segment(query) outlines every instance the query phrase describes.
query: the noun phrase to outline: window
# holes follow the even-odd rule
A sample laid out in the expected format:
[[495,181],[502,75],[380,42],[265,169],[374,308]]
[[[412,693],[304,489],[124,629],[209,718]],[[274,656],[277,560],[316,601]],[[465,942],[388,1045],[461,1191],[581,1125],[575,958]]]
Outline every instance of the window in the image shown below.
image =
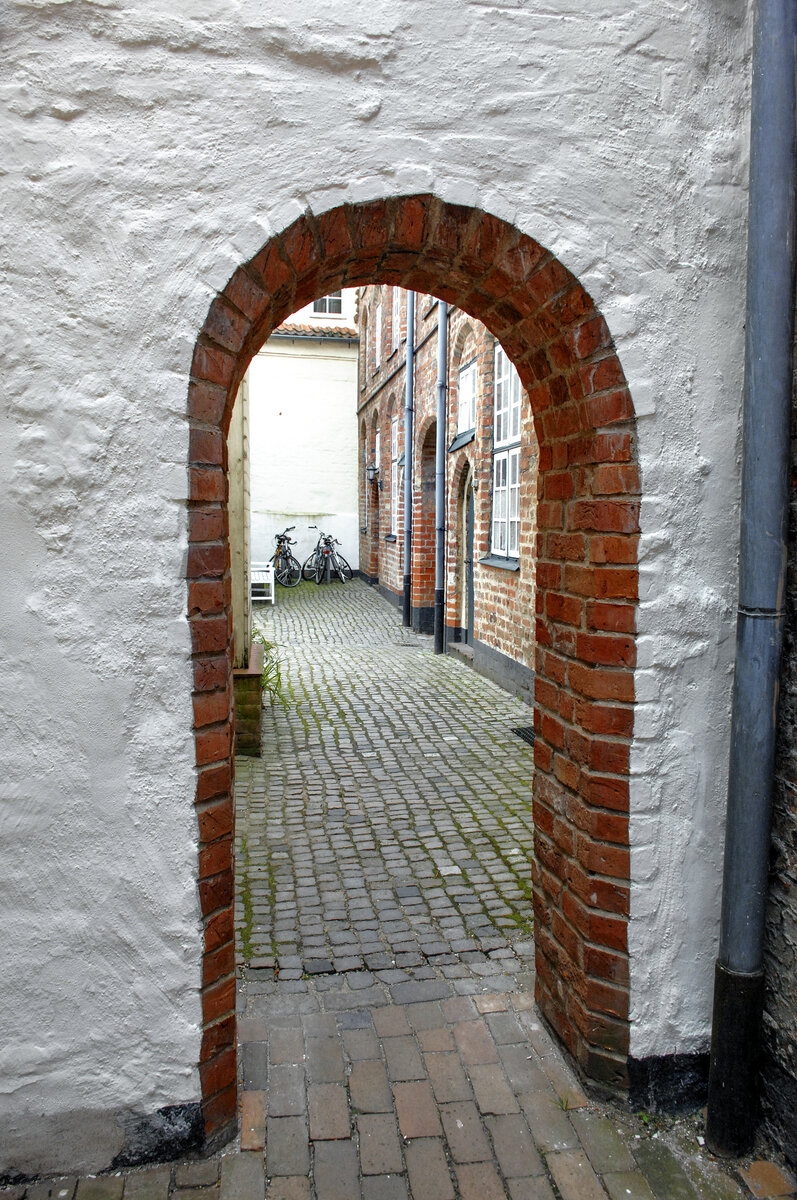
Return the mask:
[[368,439],[367,434],[364,430],[363,435],[363,471],[364,489],[363,493],[364,499],[364,508],[363,529],[367,529],[368,525],[368,494],[369,490],[368,467],[369,460],[368,457]]
[[374,371],[378,370],[381,363],[382,321],[382,308],[381,299],[378,299],[375,306],[374,315]]
[[522,387],[518,375],[500,345],[495,346],[493,483],[491,552],[511,559],[519,557],[520,426]]
[[398,454],[398,418],[394,416],[391,422],[391,496],[390,529],[391,534],[397,534],[399,479]]
[[378,429],[375,434],[374,443],[374,460],[377,470],[381,472],[380,449],[380,432]]
[[313,306],[313,314],[321,314],[342,315],[342,295],[341,291],[337,291],[322,297],[315,300]]
[[457,433],[463,433],[475,428],[477,364],[475,359],[460,369],[458,376],[458,406]]
[[391,346],[392,350],[397,349],[400,341],[401,301],[401,289],[396,287],[392,289],[392,311],[391,334]]

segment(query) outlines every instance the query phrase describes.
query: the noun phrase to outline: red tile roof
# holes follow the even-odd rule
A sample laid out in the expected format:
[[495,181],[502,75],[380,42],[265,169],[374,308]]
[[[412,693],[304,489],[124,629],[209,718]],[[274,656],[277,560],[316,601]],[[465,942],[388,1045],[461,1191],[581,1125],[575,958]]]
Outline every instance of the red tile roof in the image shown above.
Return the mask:
[[272,336],[285,337],[320,338],[331,338],[341,340],[358,340],[358,330],[353,327],[341,325],[323,325],[295,323],[284,323],[273,331]]

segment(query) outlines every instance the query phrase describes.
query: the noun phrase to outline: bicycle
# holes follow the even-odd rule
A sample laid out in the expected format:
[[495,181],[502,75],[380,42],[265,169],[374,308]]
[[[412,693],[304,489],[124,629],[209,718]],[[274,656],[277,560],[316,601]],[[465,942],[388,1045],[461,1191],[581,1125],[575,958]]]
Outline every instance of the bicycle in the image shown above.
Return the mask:
[[[302,567],[302,578],[307,581],[315,579],[316,562],[321,552],[321,548],[322,542],[326,535],[319,530],[319,536],[315,548],[308,557]],[[318,526],[312,525],[307,528],[318,530]]]
[[269,561],[274,564],[274,572],[276,581],[283,587],[296,587],[302,579],[302,566],[289,550],[289,546],[296,544],[295,540],[289,538],[288,535],[296,526],[286,527],[282,533],[275,535],[276,550]]
[[323,535],[319,540],[314,567],[315,581],[318,585],[323,581],[330,582],[333,570],[337,575],[344,584],[353,578],[353,571],[345,558],[336,551],[335,547],[340,544],[332,535]]

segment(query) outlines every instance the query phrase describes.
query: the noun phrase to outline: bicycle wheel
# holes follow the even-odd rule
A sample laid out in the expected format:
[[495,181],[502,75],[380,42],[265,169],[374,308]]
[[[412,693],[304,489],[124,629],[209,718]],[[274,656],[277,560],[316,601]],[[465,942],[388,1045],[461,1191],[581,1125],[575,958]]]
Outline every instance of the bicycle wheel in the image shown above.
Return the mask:
[[302,568],[302,578],[307,581],[315,579],[316,552],[314,550],[308,557]]
[[321,584],[325,577],[326,573],[326,567],[328,558],[325,554],[320,554],[316,557],[314,576],[316,584]]
[[353,576],[353,571],[345,558],[339,554],[335,554],[335,566],[340,580],[345,583],[351,580]]
[[274,558],[275,578],[282,587],[296,587],[301,579],[301,566],[291,554],[279,554]]

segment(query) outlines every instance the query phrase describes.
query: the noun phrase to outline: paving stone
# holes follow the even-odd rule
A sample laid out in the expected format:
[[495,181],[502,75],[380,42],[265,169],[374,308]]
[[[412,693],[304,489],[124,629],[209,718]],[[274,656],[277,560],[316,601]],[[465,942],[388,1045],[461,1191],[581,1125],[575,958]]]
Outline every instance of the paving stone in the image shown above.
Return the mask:
[[304,1060],[304,1047],[302,1034],[299,1029],[277,1028],[273,1029],[268,1040],[268,1054],[271,1065],[288,1064],[298,1064]]
[[392,1000],[397,1004],[408,1004],[447,998],[451,996],[451,986],[446,983],[432,978],[427,980],[415,980],[405,983],[397,983],[390,988]]
[[175,1190],[172,1194],[175,1200],[219,1200],[219,1186],[211,1187],[200,1187],[181,1189]]
[[271,1084],[267,1092],[267,1109],[269,1117],[301,1116],[305,1111],[306,1104],[305,1095],[305,1075],[303,1067],[286,1065],[271,1068]]
[[467,1165],[457,1165],[456,1170],[461,1200],[505,1200],[506,1193],[497,1171],[491,1163],[479,1163]]
[[426,1074],[420,1052],[413,1038],[408,1035],[384,1039],[383,1047],[387,1063],[388,1076],[392,1082],[409,1081],[423,1079]]
[[528,1040],[521,1027],[515,1015],[509,1012],[495,1012],[487,1015],[485,1019],[494,1042],[498,1045],[522,1044],[525,1048],[528,1044]]
[[612,1200],[656,1200],[641,1171],[607,1173],[603,1175],[603,1184]]
[[349,1089],[353,1107],[363,1113],[373,1113],[392,1112],[393,1105],[391,1092],[385,1068],[380,1060],[363,1060],[353,1064],[349,1078]]
[[568,1150],[548,1155],[546,1163],[563,1200],[605,1200],[605,1193],[584,1152],[576,1150]]
[[405,1139],[432,1137],[440,1135],[442,1131],[435,1101],[430,1084],[425,1081],[398,1083],[394,1085],[393,1091],[401,1135]]
[[438,1103],[471,1100],[473,1095],[471,1086],[458,1055],[454,1052],[436,1052],[424,1054],[424,1062]]
[[356,1009],[351,1011],[337,1014],[336,1019],[337,1027],[341,1030],[370,1030],[373,1026],[371,1011],[360,1009]]
[[269,1117],[267,1123],[267,1142],[266,1161],[268,1176],[305,1174],[309,1171],[310,1163],[307,1125],[304,1117]]
[[570,1121],[565,1113],[558,1105],[555,1096],[549,1091],[521,1095],[519,1098],[537,1148],[544,1154],[578,1148],[580,1144],[578,1137]]
[[371,1176],[363,1179],[361,1187],[362,1193],[362,1200],[410,1200],[406,1180],[401,1175],[391,1175]]
[[344,1140],[321,1142],[316,1145],[314,1155],[313,1181],[317,1200],[352,1200],[360,1194],[357,1152],[353,1142],[348,1138]]
[[[175,1171],[175,1184],[177,1188],[214,1186],[219,1180],[220,1163],[217,1158],[195,1160],[179,1164]],[[129,1188],[132,1176],[128,1176],[125,1189]],[[162,1168],[168,1173],[168,1168]]]
[[411,1031],[408,1023],[406,1014],[403,1008],[396,1006],[390,1006],[373,1013],[373,1026],[379,1038],[388,1038],[409,1035]]
[[467,1069],[478,1107],[482,1113],[498,1115],[519,1112],[519,1105],[499,1064],[474,1065]]
[[649,1186],[657,1200],[696,1200],[697,1194],[683,1170],[670,1150],[658,1138],[648,1138],[634,1143],[633,1154]]
[[77,1200],[120,1200],[124,1186],[124,1179],[120,1176],[98,1176],[96,1177],[86,1177],[79,1180],[76,1192]]
[[507,997],[503,995],[487,994],[482,996],[477,997],[474,1002],[477,1010],[481,1014],[505,1012],[508,1006]]
[[577,1110],[570,1115],[570,1120],[596,1172],[600,1174],[607,1172],[629,1172],[635,1169],[635,1161],[615,1126],[610,1120],[598,1114],[583,1110]]
[[307,1037],[306,1042],[306,1063],[308,1078],[314,1083],[344,1082],[344,1066],[341,1041],[336,1037]]
[[510,1114],[486,1119],[485,1123],[491,1135],[495,1154],[502,1172],[506,1178],[519,1178],[540,1175],[544,1172],[543,1163],[536,1149],[525,1119],[521,1114]]
[[[150,1167],[132,1171],[126,1175],[124,1195],[128,1200],[166,1200],[169,1192],[171,1173],[170,1167]],[[72,1190],[63,1197],[59,1191],[55,1191],[53,1200],[69,1200],[74,1193],[74,1180]],[[216,1184],[218,1177],[218,1162],[214,1160],[208,1160],[214,1165],[214,1173],[212,1182]],[[202,1162],[203,1167],[207,1164]]]
[[266,1120],[266,1092],[242,1091],[241,1096],[241,1113],[240,1146],[242,1151],[262,1150],[265,1146]]
[[498,1063],[499,1057],[494,1043],[484,1021],[464,1021],[457,1024],[454,1029],[454,1036],[462,1061],[468,1065],[476,1065],[492,1063]]
[[432,1052],[453,1051],[455,1047],[454,1039],[451,1031],[445,1027],[419,1030],[417,1034],[417,1038],[421,1048],[425,1052]]
[[550,1184],[546,1178],[540,1176],[508,1181],[508,1196],[513,1200],[556,1200]]
[[351,1132],[347,1093],[343,1084],[311,1084],[308,1090],[308,1104],[310,1135],[311,1140],[331,1140],[348,1138]]
[[490,1160],[493,1156],[477,1107],[472,1101],[444,1105],[439,1111],[451,1155],[455,1162],[464,1163]]
[[[26,1195],[28,1200],[73,1200],[78,1181],[77,1176],[64,1176],[26,1185],[22,1185],[18,1188],[20,1200],[22,1196]],[[154,1181],[150,1181],[150,1188],[153,1189],[152,1194],[166,1195],[154,1186]],[[138,1173],[132,1176],[136,1181],[132,1188],[140,1187],[139,1176],[145,1173]],[[166,1192],[168,1192],[170,1172],[166,1169]],[[5,1199],[6,1193],[16,1189],[3,1189],[0,1193]],[[160,1170],[161,1178],[160,1182],[162,1190],[162,1182],[163,1169]]]
[[221,1179],[220,1200],[259,1200],[265,1194],[265,1184],[263,1155],[258,1152],[224,1155],[221,1160]]
[[550,1095],[550,1089],[547,1077],[542,1070],[536,1055],[528,1053],[529,1047],[525,1045],[519,1047],[515,1045],[499,1045],[497,1049],[503,1067],[511,1086],[516,1094],[535,1092],[543,1092]]
[[311,1200],[311,1189],[310,1180],[305,1176],[294,1176],[292,1177],[276,1177],[269,1182],[266,1193],[266,1200]]
[[268,1049],[265,1043],[257,1042],[245,1043],[242,1049],[243,1077],[243,1087],[248,1090],[265,1090],[268,1086]]
[[740,1174],[755,1198],[789,1196],[794,1195],[795,1187],[795,1180],[785,1173],[774,1163],[763,1160],[757,1160],[752,1162],[749,1168],[740,1168]]
[[361,1171],[363,1175],[375,1174],[380,1175],[403,1171],[403,1164],[395,1116],[384,1114],[358,1116],[359,1147]]
[[379,1041],[372,1029],[355,1029],[353,1030],[344,1030],[342,1034],[342,1040],[345,1053],[352,1061],[379,1057]]
[[436,1139],[419,1139],[410,1143],[406,1149],[407,1169],[412,1200],[454,1200],[454,1188],[441,1142]]

